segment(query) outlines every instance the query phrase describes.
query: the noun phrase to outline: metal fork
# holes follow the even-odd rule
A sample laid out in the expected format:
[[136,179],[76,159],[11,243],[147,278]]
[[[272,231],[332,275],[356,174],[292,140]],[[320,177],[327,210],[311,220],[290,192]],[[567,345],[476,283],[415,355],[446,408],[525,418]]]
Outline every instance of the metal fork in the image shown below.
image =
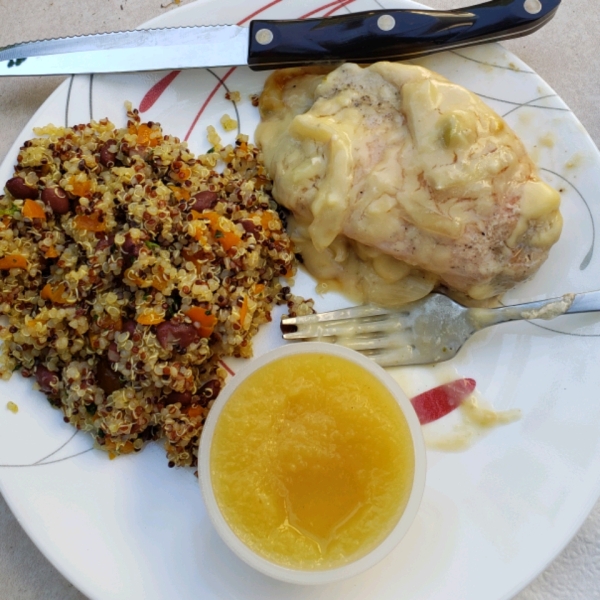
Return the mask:
[[540,319],[550,320],[564,314],[569,314],[600,311],[600,290],[577,294],[567,294],[561,297],[498,308],[468,308],[441,294],[435,293],[395,310],[368,305],[300,317],[284,317],[281,321],[281,330],[286,340],[304,340],[332,342],[354,349],[369,357],[382,366],[416,365],[441,362],[454,357],[470,336],[482,329],[506,321]]

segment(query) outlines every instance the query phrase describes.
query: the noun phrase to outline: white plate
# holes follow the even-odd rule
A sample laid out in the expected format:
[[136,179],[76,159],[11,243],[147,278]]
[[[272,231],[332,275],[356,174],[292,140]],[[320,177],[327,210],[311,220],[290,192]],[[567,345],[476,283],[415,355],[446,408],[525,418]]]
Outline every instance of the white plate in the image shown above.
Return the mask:
[[[520,407],[524,419],[490,434],[469,451],[456,454],[429,453],[428,485],[417,521],[401,545],[380,565],[349,582],[309,589],[278,583],[251,570],[224,546],[208,521],[195,477],[190,470],[168,469],[163,450],[152,444],[140,454],[109,461],[104,453],[92,449],[89,436],[74,433],[27,380],[17,377],[0,387],[0,489],[24,529],[54,565],[85,594],[96,600],[189,598],[291,599],[320,598],[501,600],[513,596],[551,561],[577,530],[600,494],[600,404],[594,400],[600,387],[600,326],[594,316],[575,316],[541,326],[524,323],[503,325],[475,336],[451,364],[463,376],[474,377],[483,396],[499,409]],[[570,291],[600,289],[600,259],[594,233],[600,210],[596,199],[600,184],[600,155],[578,121],[550,88],[528,67],[497,44],[430,57],[421,62],[482,95],[520,135],[542,169],[543,177],[563,191],[564,234],[537,276],[507,296],[512,301],[554,296]],[[226,113],[239,118],[243,132],[252,133],[258,117],[247,96],[260,91],[265,76],[243,69],[180,72],[160,94],[156,93],[169,73],[89,77],[81,75],[62,85],[46,102],[20,136],[0,170],[0,179],[9,179],[19,145],[32,135],[31,127],[51,122],[72,124],[106,116],[123,125],[125,99],[145,109],[142,118],[161,122],[166,132],[188,138],[193,151],[207,150],[205,128]],[[153,20],[152,26],[226,23],[256,15],[267,18],[285,18],[381,8],[374,0],[335,2],[324,0],[243,0],[213,0],[189,5]],[[412,394],[432,385],[436,369],[406,369],[402,377]],[[262,330],[255,346],[259,354],[280,343],[276,325]],[[219,78],[232,90],[242,91],[242,100],[236,108],[225,97]],[[314,297],[314,286],[307,277],[298,279],[296,292]],[[339,297],[318,298],[319,310],[338,304]],[[414,2],[384,0],[387,7],[415,7]],[[3,408],[9,399],[20,405],[16,416]]]

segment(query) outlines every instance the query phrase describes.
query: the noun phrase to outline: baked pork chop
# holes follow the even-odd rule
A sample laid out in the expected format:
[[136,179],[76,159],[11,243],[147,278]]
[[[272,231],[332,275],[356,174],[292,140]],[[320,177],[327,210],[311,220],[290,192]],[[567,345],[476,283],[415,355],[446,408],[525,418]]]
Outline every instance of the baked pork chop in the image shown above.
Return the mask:
[[274,184],[274,198],[291,211],[294,237],[310,272],[322,281],[339,283],[345,290],[361,291],[360,300],[392,305],[416,299],[441,284],[477,300],[495,297],[536,272],[561,234],[560,194],[543,181],[520,140],[500,117],[471,92],[420,66],[382,62],[365,68],[347,63],[332,71],[321,68],[294,68],[274,72],[268,79],[260,99],[261,122],[255,134]]

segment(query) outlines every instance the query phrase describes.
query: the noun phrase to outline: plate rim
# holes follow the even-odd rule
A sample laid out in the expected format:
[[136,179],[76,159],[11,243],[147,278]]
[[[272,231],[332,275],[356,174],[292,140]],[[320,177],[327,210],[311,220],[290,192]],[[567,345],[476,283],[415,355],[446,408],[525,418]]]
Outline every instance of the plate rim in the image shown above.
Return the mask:
[[[26,518],[25,511],[20,508],[16,499],[12,498],[10,491],[4,482],[0,470],[0,491],[15,518],[36,547],[63,577],[91,599],[107,600],[102,596],[96,596],[92,583],[84,577],[79,578],[79,571],[75,570],[71,572],[68,565],[63,564],[53,552],[50,540],[47,542],[34,531],[34,527]],[[554,545],[553,549],[548,552],[548,556],[539,558],[537,570],[514,585],[511,591],[496,600],[508,600],[512,598],[538,577],[559,555],[575,536],[600,498],[600,477],[595,484],[596,493],[586,498],[585,507],[581,509],[572,522],[574,525],[570,534]],[[67,76],[44,101],[33,114],[10,147],[2,164],[10,162],[21,144],[20,140],[26,131],[31,131],[36,124],[36,119],[41,110],[49,103],[56,101],[59,96],[67,91],[72,76]],[[189,12],[194,13],[198,6],[210,4],[216,0],[195,0],[194,2],[178,7],[168,13],[160,14],[136,27],[140,29],[153,27],[160,24],[173,13],[182,14]],[[600,164],[600,152],[590,135],[581,123],[576,114],[572,112],[560,95],[556,94],[556,98],[569,110],[570,116],[579,126],[581,136],[585,138],[595,153],[596,160]],[[425,5],[409,0],[389,0],[407,8],[430,8]],[[522,66],[531,69],[523,60],[500,44],[497,44]],[[236,11],[244,4],[236,0],[225,0],[231,4],[236,4]],[[548,87],[554,91],[537,72],[533,71]],[[345,5],[340,4],[340,9]]]

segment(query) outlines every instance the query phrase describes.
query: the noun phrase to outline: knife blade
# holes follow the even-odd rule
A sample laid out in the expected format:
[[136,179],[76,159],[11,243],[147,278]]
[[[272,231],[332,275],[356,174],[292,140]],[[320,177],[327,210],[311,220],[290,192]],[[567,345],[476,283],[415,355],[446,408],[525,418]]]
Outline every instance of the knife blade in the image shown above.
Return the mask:
[[369,11],[317,19],[268,21],[254,19],[248,27],[233,25],[201,26],[125,31],[27,42],[0,48],[0,76],[17,76],[129,72],[247,65],[254,70],[348,61],[368,63],[380,60],[402,60],[445,50],[523,36],[538,30],[555,15],[561,0],[492,0],[479,5],[447,11],[397,9]]

